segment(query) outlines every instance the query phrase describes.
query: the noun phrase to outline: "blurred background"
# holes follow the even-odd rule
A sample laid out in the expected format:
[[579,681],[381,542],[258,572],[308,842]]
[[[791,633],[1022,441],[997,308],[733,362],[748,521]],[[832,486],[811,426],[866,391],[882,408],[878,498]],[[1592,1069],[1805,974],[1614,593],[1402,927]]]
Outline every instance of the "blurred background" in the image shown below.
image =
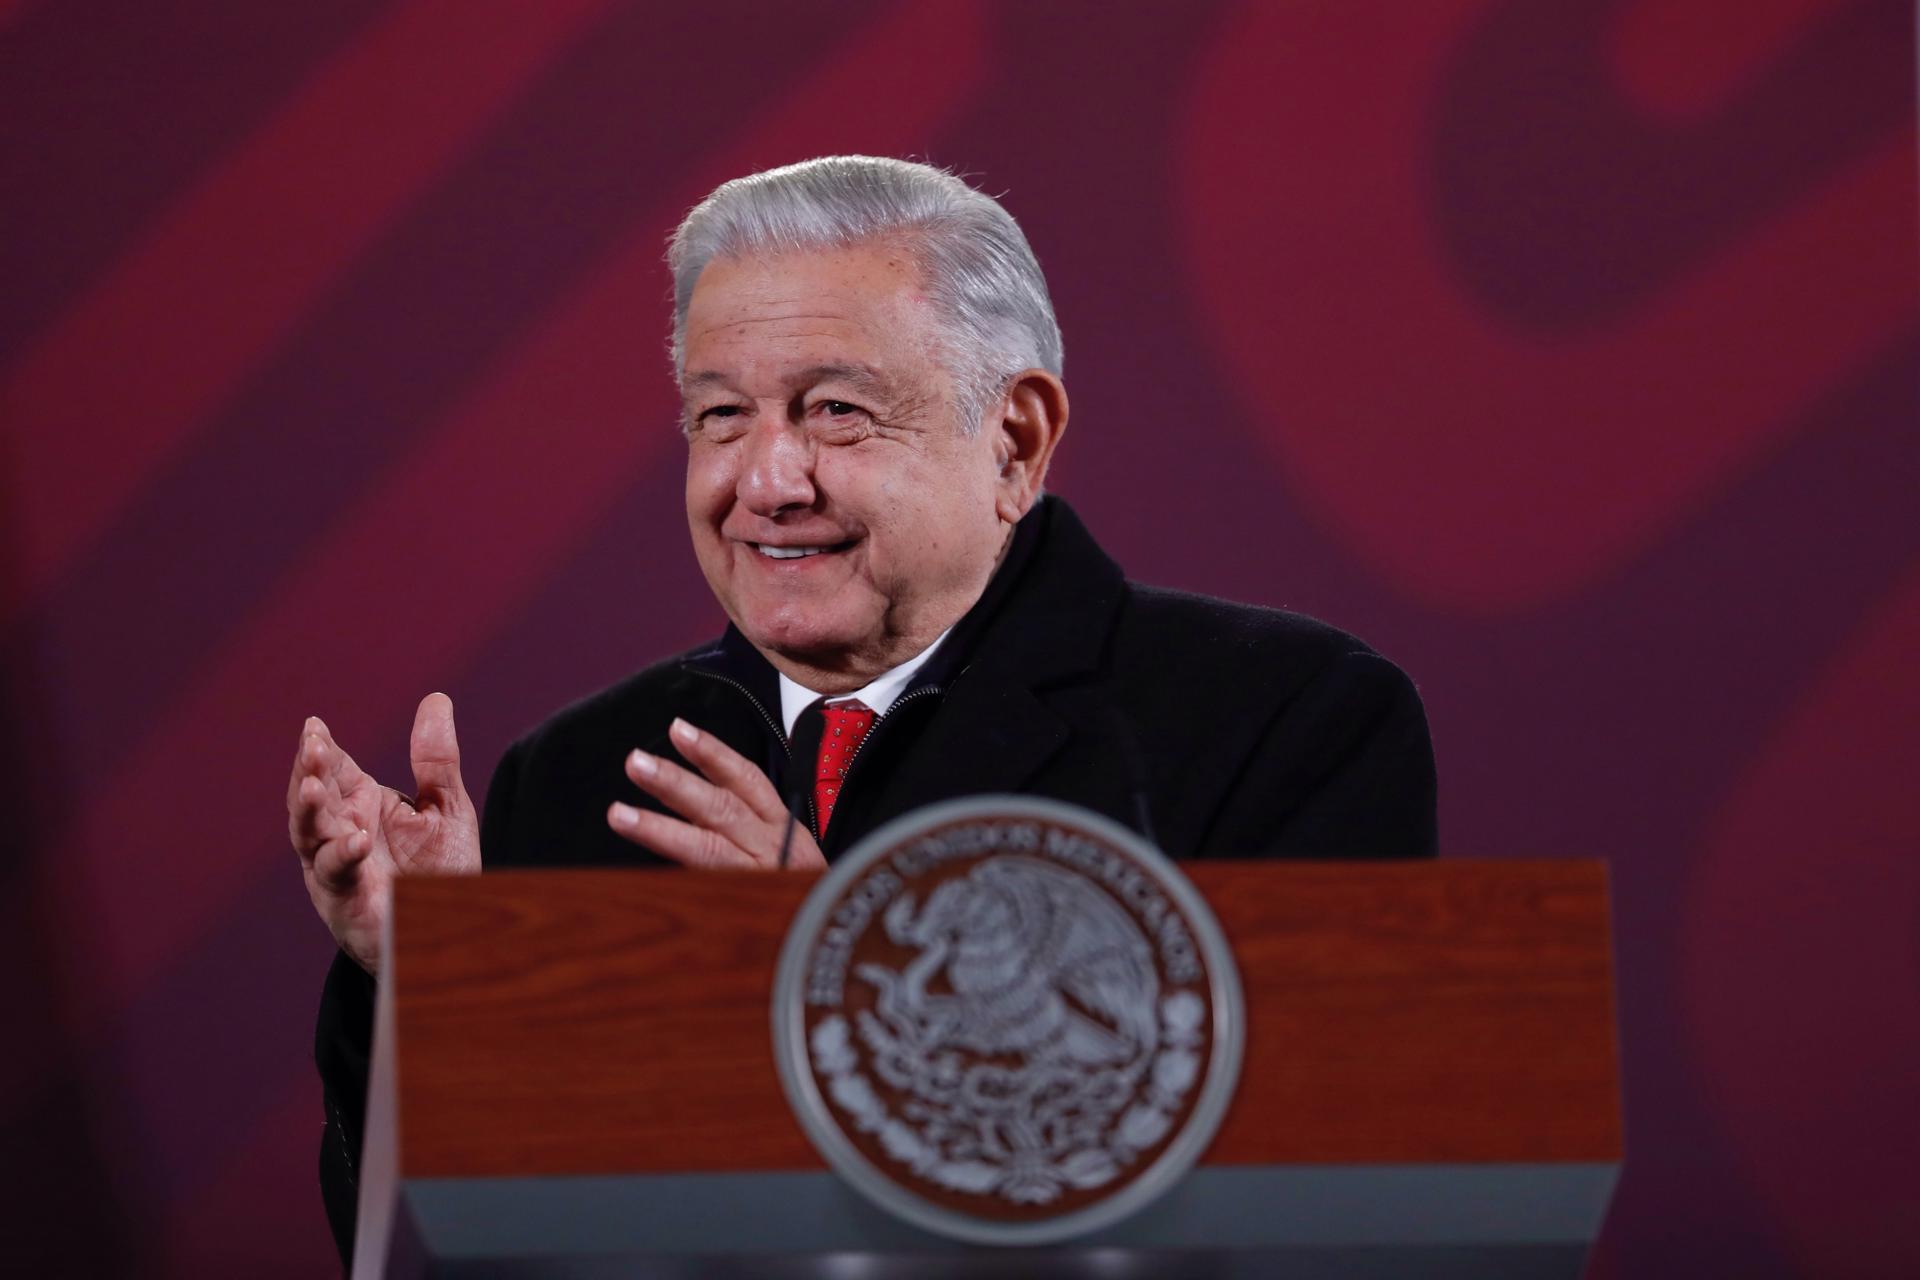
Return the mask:
[[684,210],[721,179],[825,152],[927,157],[1004,196],[1049,272],[1065,333],[1074,418],[1053,483],[1136,578],[1305,610],[1364,635],[1416,677],[1433,717],[1448,854],[1605,857],[1613,866],[1629,1158],[1594,1276],[1912,1276],[1920,1271],[1920,788],[1920,379],[1913,8],[1899,0],[1274,0],[1268,3],[621,3],[603,0],[0,1],[0,440],[0,761],[10,782],[0,940],[10,1027],[0,1065],[9,1265],[68,1275],[333,1275],[317,1190],[312,1018],[329,949],[284,836],[283,791],[301,718],[317,712],[378,776],[401,783],[414,702],[436,687],[452,694],[475,792],[508,741],[559,704],[715,632],[721,621],[686,548],[662,241]]

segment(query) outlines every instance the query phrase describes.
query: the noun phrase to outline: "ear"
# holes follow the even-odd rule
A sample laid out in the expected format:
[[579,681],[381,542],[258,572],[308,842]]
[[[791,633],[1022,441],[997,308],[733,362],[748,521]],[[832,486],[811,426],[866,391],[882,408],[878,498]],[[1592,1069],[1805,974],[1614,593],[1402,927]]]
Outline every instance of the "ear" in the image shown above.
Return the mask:
[[996,510],[1002,520],[1011,524],[1022,518],[1039,498],[1053,451],[1066,428],[1069,410],[1067,393],[1059,377],[1040,369],[1028,369],[1016,376],[983,429],[992,436],[996,469]]

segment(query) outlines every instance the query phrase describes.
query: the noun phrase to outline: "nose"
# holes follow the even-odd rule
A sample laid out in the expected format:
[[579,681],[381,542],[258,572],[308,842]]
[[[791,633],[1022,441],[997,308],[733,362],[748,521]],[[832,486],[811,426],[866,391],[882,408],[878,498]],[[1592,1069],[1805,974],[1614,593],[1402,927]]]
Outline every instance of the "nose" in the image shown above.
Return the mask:
[[802,426],[769,414],[761,416],[748,433],[737,492],[740,502],[756,515],[770,519],[790,510],[811,508],[817,496],[813,478],[815,446]]

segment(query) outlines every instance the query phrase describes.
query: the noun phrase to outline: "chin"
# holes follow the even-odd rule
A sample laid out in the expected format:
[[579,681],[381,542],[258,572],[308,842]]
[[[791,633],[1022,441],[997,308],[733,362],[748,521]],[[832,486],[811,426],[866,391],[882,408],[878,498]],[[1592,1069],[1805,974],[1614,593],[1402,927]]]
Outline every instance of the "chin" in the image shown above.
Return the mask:
[[740,629],[757,648],[825,669],[831,669],[857,648],[862,637],[856,629],[819,618],[775,617],[761,620],[752,625],[741,624]]

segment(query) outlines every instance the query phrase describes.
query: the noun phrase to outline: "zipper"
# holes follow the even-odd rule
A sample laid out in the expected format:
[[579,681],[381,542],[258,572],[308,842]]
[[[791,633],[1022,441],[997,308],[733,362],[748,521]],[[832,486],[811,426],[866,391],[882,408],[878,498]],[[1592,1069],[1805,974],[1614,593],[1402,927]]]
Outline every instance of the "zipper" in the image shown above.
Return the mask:
[[743,683],[728,677],[696,667],[687,667],[691,673],[726,684],[739,692],[755,709],[772,732],[776,740],[786,743],[785,731],[761,702]]
[[332,1130],[337,1137],[349,1186],[357,1191],[358,1183],[357,1155],[348,1137],[340,1107],[330,1098],[326,1098],[326,1109],[332,1122]]
[[692,673],[727,685],[738,691],[759,714],[768,727],[775,741],[780,742],[790,771],[793,765],[791,744],[783,728],[762,703],[743,683],[726,676],[695,667],[688,667]]
[[[784,729],[755,695],[740,681],[697,667],[688,667],[692,673],[727,685],[738,691],[760,715],[778,742],[782,743],[789,770],[794,767],[791,743]],[[882,725],[904,705],[917,698],[945,693],[945,686],[934,685],[911,690],[896,699],[890,708],[878,717],[849,759],[841,785],[843,791],[853,775],[853,771],[866,747],[878,733]],[[817,843],[824,843],[824,834],[820,829],[816,789],[810,785],[807,789],[809,829]]]
[[[897,698],[885,713],[878,716],[850,757],[841,780],[841,788],[843,793],[851,782],[855,768],[866,747],[878,734],[883,724],[909,702],[919,697],[945,693],[945,687],[935,685],[911,690]],[[810,798],[810,810],[814,823],[816,840],[824,842],[824,834],[818,830],[817,802]]]

